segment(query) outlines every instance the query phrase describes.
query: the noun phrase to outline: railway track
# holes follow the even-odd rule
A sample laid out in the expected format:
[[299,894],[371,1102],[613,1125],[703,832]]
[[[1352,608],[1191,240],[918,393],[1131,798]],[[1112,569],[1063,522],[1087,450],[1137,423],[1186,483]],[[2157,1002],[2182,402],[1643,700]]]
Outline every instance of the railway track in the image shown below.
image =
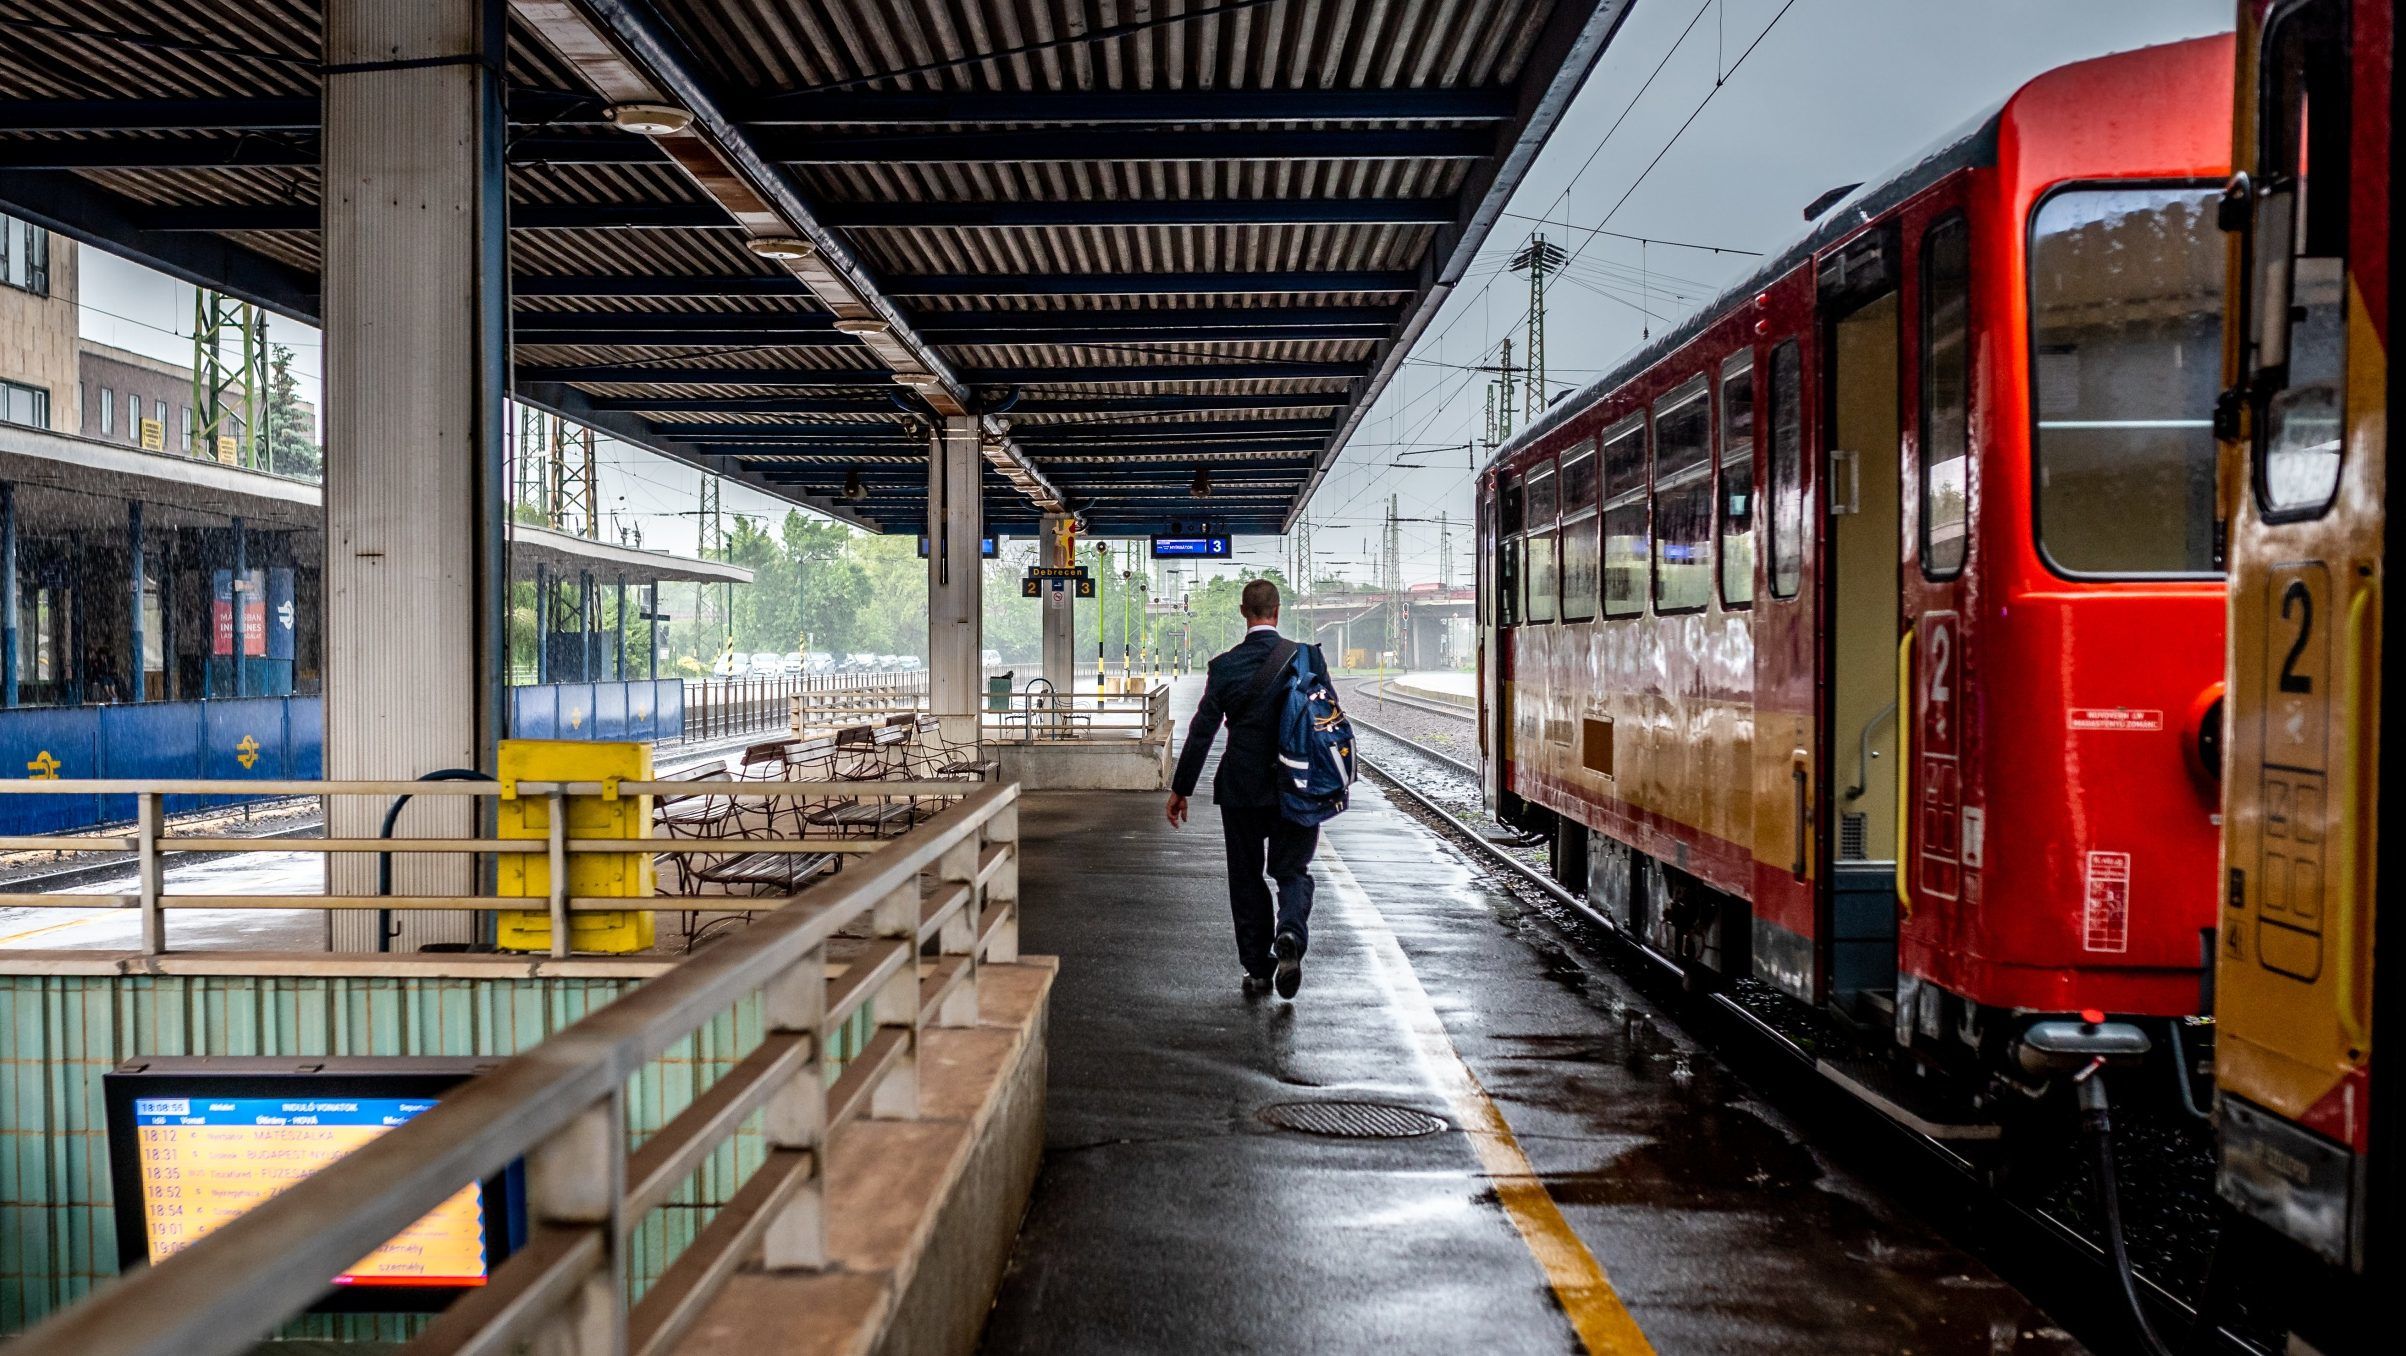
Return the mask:
[[[1587,937],[1566,930],[1566,939],[1592,960],[1634,962],[1614,972],[1652,998],[1692,1036],[1723,1057],[1739,1056],[1751,1071],[1782,1078],[1784,1099],[1805,1101],[1814,1118],[1835,1117],[1874,1124],[1964,1195],[1972,1226],[1983,1236],[1982,1256],[2054,1311],[2074,1320],[2099,1350],[2141,1350],[2111,1289],[2115,1284],[2105,1248],[2062,1213],[2008,1197],[1994,1182],[1993,1164],[1877,1109],[1822,1073],[1822,1060],[1722,991],[1692,992],[1682,973],[1660,954],[1635,944],[1580,894],[1558,884],[1543,866],[1543,850],[1497,841],[1480,823],[1477,767],[1362,716],[1358,709],[1347,712],[1357,730],[1396,748],[1357,747],[1359,766],[1429,819],[1445,837],[1587,926]],[[2191,1333],[2198,1317],[2193,1300],[2148,1277],[2143,1266],[2137,1282],[2160,1332]],[[2207,1341],[2187,1340],[2182,1355],[2273,1356],[2270,1334],[2242,1334],[2219,1322]],[[1419,771],[1438,769],[1459,781],[1450,794],[1432,792],[1411,775],[1416,759]],[[2088,1285],[2071,1286],[2063,1279],[2065,1263],[2078,1268]]]

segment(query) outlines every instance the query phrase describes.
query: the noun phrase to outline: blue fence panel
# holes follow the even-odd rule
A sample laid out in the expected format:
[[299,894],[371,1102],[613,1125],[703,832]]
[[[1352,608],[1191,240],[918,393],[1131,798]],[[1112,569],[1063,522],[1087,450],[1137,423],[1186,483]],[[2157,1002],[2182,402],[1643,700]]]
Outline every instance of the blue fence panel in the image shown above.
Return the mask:
[[594,684],[588,683],[558,683],[558,722],[553,738],[569,740],[591,739],[593,730]]
[[651,742],[658,738],[654,684],[648,681],[625,682],[625,740]]
[[593,692],[593,732],[591,738],[607,742],[628,739],[628,699],[627,684],[620,682],[604,682],[591,685]]
[[[244,780],[277,780],[288,776],[289,749],[286,722],[287,698],[267,697],[202,702],[202,776],[213,779]],[[211,798],[217,804],[239,803],[241,796]]]
[[679,678],[655,680],[652,685],[654,692],[654,707],[656,714],[656,739],[664,741],[682,739],[684,735],[684,710],[685,682]]
[[325,775],[324,744],[324,716],[322,699],[313,695],[287,699],[290,776],[297,779],[323,779]]
[[[100,719],[96,708],[24,709],[0,712],[0,775],[45,779],[96,777],[106,775],[100,763]],[[0,796],[0,823],[11,834],[37,833],[84,827],[98,821],[99,798],[76,796]]]
[[[97,712],[102,769],[97,775],[113,778],[180,779],[203,776],[201,703],[177,702],[101,707]],[[103,821],[131,820],[137,814],[132,797],[104,797],[98,812]],[[171,814],[199,807],[201,797],[170,797],[164,806]]]
[[534,685],[513,688],[514,713],[511,728],[512,737],[526,739],[550,739],[558,737],[558,688],[553,685]]

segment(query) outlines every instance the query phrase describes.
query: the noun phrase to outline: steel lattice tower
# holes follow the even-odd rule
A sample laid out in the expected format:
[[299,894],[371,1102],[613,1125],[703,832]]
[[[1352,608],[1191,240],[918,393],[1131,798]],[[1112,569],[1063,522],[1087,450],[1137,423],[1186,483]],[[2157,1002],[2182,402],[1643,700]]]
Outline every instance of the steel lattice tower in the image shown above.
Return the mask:
[[1530,292],[1526,323],[1525,361],[1528,375],[1526,387],[1526,416],[1532,424],[1543,412],[1547,405],[1545,344],[1546,282],[1549,276],[1567,265],[1567,253],[1540,234],[1533,234],[1529,242],[1511,260],[1509,266],[1513,272],[1524,272],[1529,276]]
[[[254,468],[263,465],[266,449],[260,412],[268,391],[264,317],[256,307],[204,288],[195,292],[192,403],[196,453]],[[239,356],[229,360],[227,347],[233,346]]]

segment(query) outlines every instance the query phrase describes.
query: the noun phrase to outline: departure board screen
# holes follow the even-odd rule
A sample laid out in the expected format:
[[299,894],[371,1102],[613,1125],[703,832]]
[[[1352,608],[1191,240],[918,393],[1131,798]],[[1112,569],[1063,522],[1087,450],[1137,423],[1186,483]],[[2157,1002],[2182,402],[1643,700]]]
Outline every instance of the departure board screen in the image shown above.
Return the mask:
[[[349,1154],[432,1109],[452,1091],[497,1063],[479,1057],[141,1057],[128,1061],[102,1078],[109,1130],[109,1157],[119,1265],[128,1268],[165,1260]],[[348,1312],[434,1312],[481,1286],[525,1237],[523,1164],[512,1163],[482,1181],[466,1183],[429,1212],[363,1258],[328,1257],[328,1288],[313,1308]]]
[[[150,1260],[162,1260],[347,1153],[435,1105],[430,1099],[340,1099],[136,1097],[133,1104],[146,1236]],[[334,1280],[335,1285],[460,1287],[484,1284],[487,1272],[481,1187],[473,1183]]]

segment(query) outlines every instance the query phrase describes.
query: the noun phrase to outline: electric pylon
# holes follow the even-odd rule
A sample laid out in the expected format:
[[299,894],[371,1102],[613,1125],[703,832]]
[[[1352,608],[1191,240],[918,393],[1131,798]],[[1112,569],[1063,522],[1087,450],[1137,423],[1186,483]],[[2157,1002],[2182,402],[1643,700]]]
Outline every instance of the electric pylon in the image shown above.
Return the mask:
[[[263,314],[256,307],[203,288],[195,293],[193,384],[194,453],[248,467],[260,467],[265,455],[260,409],[268,394],[267,361]],[[229,345],[238,356],[228,357]],[[139,421],[138,409],[130,417]]]
[[1513,272],[1524,272],[1529,276],[1530,294],[1526,323],[1526,416],[1532,424],[1543,413],[1547,402],[1546,382],[1545,331],[1546,282],[1549,276],[1567,265],[1567,253],[1540,234],[1533,234],[1529,242],[1510,261],[1509,266]]

